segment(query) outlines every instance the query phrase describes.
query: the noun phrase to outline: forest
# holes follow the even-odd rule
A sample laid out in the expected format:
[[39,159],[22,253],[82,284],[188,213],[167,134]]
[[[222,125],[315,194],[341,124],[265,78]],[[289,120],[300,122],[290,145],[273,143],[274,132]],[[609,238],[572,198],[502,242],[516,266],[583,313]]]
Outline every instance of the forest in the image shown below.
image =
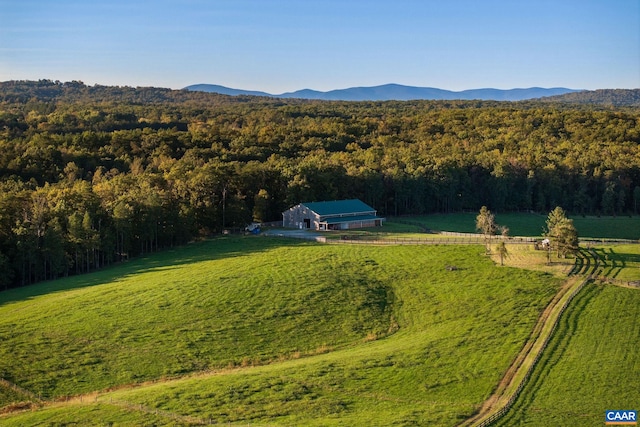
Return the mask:
[[[386,216],[478,210],[483,205],[495,212],[530,211],[545,213],[559,205],[571,215],[632,215],[640,212],[640,108],[552,101],[499,102],[477,101],[333,102],[222,95],[154,88],[88,86],[80,82],[38,81],[0,82],[0,289],[86,272],[133,257],[233,228],[241,229],[250,222],[280,220],[282,211],[300,202],[360,198]],[[623,94],[637,98],[637,90]]]

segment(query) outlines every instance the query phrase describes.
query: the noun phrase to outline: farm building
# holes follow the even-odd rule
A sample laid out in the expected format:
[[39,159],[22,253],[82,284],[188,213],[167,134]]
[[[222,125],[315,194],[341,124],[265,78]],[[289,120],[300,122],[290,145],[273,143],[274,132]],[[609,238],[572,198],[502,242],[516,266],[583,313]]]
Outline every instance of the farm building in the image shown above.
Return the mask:
[[377,211],[363,202],[357,199],[345,200],[302,203],[291,208],[283,213],[283,226],[289,228],[324,230],[342,230],[358,228],[381,226],[384,218],[377,216]]

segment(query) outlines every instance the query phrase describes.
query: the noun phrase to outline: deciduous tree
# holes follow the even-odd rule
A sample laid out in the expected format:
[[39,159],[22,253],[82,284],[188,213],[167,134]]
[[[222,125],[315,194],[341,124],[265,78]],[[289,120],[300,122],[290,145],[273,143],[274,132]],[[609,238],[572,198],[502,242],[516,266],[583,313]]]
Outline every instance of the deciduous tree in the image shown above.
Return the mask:
[[495,233],[497,229],[497,226],[495,222],[495,216],[491,212],[486,206],[482,206],[479,213],[476,218],[476,230],[480,231],[484,236],[487,247],[487,252],[490,252],[489,243],[490,245],[491,238]]
[[501,267],[502,266],[504,265],[504,258],[508,257],[509,255],[508,250],[504,241],[500,241],[497,246],[496,249],[497,253],[499,254]]

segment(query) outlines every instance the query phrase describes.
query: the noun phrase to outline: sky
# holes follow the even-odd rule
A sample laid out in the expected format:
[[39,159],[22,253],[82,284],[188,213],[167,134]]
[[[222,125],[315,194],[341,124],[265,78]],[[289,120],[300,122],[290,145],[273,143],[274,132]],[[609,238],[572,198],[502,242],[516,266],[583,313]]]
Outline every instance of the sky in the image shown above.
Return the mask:
[[0,0],[0,81],[49,79],[64,81],[79,80],[89,85],[152,86],[179,89],[192,84],[207,83],[248,90],[260,90],[275,94],[307,88],[323,91],[358,86],[372,86],[390,83],[455,90],[482,88],[566,87],[575,89],[640,88],[640,0],[207,0]]

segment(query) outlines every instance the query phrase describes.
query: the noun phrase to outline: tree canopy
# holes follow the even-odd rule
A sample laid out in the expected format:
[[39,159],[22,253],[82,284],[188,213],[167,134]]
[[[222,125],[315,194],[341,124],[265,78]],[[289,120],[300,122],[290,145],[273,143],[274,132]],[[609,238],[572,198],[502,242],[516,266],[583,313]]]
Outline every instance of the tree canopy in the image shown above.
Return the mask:
[[640,210],[640,110],[631,107],[595,106],[548,102],[416,101],[396,102],[338,102],[276,99],[244,96],[234,97],[204,93],[151,88],[88,86],[80,82],[56,82],[45,80],[34,82],[0,82],[0,265],[11,265],[10,271],[0,275],[0,286],[13,286],[89,270],[145,252],[183,243],[194,237],[222,231],[223,227],[241,227],[253,221],[281,220],[281,212],[299,202],[359,198],[386,216],[476,210],[483,206],[494,211],[547,211],[560,204],[576,214],[596,213],[622,215]]
[[495,216],[486,206],[482,206],[476,218],[476,230],[481,232],[484,235],[487,247],[487,251],[489,252],[489,245],[491,238],[495,233],[497,231],[498,227],[495,222]]
[[559,206],[550,212],[546,221],[546,229],[544,235],[550,239],[551,244],[557,251],[558,256],[565,257],[567,254],[575,252],[578,248],[578,234],[576,229],[573,224],[573,220],[567,218],[564,210]]

